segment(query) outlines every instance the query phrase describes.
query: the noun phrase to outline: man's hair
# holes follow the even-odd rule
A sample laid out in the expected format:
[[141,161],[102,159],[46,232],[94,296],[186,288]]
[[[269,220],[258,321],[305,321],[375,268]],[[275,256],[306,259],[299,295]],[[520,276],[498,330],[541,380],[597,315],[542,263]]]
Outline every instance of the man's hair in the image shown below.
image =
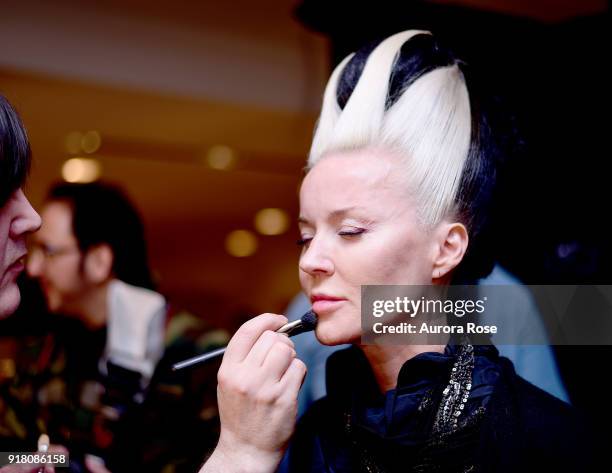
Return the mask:
[[328,82],[308,161],[308,169],[331,153],[368,148],[386,149],[401,158],[400,172],[418,205],[419,220],[426,229],[432,227],[445,218],[459,219],[466,226],[470,239],[466,255],[454,274],[454,282],[469,282],[485,276],[491,271],[494,261],[492,230],[494,194],[498,193],[501,164],[519,149],[519,141],[508,115],[501,111],[497,98],[486,92],[483,82],[471,72],[470,68],[428,31],[409,30],[371,44],[345,58],[335,69]]
[[26,132],[17,113],[4,96],[0,95],[0,207],[4,206],[12,194],[24,184],[30,167],[31,155],[29,143]]
[[112,249],[114,257],[112,269],[115,277],[129,284],[150,289],[154,287],[149,268],[143,224],[137,211],[125,194],[114,185],[99,183],[78,184],[68,183],[60,183],[51,188],[46,202],[66,202],[72,210],[72,229],[81,251],[85,252],[96,245],[107,244]]

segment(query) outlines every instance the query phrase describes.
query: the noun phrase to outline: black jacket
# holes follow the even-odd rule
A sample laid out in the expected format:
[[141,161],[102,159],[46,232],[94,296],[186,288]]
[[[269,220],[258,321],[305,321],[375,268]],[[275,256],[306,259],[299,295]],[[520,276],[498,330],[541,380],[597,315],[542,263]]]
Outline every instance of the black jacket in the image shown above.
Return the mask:
[[[438,402],[432,402],[428,413],[418,420],[420,414],[416,412],[403,417],[401,412],[392,414],[400,419],[399,424],[382,433],[371,427],[355,443],[355,436],[347,431],[347,416],[356,391],[368,391],[375,382],[367,361],[359,349],[353,347],[336,353],[328,360],[327,371],[328,396],[315,403],[300,422],[290,448],[290,473],[312,472],[339,473],[415,471],[440,472],[582,472],[595,471],[591,468],[592,456],[586,432],[572,407],[519,377],[508,359],[499,356],[493,346],[485,350],[487,364],[477,364],[475,369],[495,369],[496,375],[485,379],[493,380],[489,394],[483,397],[484,413],[471,431],[440,449],[427,451],[423,446],[430,430],[430,421],[438,406]],[[422,371],[416,377],[432,372],[431,385],[444,385],[448,379],[448,366],[438,360],[434,364],[420,365],[408,360],[400,372],[398,388],[407,372]],[[382,412],[361,407],[366,416],[378,416]],[[369,397],[359,396],[359,402],[368,403]],[[402,429],[420,430],[415,435]],[[364,462],[363,451],[368,451]]]

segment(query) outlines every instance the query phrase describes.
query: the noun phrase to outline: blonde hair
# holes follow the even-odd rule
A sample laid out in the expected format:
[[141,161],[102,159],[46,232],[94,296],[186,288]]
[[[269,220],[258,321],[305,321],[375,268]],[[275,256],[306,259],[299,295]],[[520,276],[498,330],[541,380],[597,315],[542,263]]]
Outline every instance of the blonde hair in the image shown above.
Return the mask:
[[[334,70],[325,90],[322,108],[311,147],[307,168],[311,168],[320,160],[331,153],[368,148],[388,149],[401,158],[401,169],[412,194],[416,198],[422,223],[427,226],[433,226],[447,216],[456,214],[459,189],[469,152],[472,133],[470,99],[464,77],[458,62],[438,47],[428,31],[408,30],[391,36],[379,43],[373,50],[349,55]],[[342,105],[338,98],[347,95],[348,99]],[[408,62],[399,60],[404,52]]]

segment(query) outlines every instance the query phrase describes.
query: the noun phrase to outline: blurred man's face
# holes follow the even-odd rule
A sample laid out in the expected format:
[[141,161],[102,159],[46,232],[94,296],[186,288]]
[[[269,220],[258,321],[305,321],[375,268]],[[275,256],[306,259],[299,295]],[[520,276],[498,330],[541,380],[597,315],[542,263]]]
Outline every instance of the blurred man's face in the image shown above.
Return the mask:
[[29,233],[34,232],[40,227],[41,222],[40,217],[32,207],[21,189],[17,189],[0,210],[0,318],[9,315],[17,309],[20,301],[20,292],[15,280],[24,269],[26,250],[26,237]]
[[43,222],[40,231],[31,238],[30,254],[27,264],[27,271],[30,276],[39,279],[43,291],[50,311],[78,315],[80,311],[80,301],[88,286],[84,280],[82,268],[82,253],[79,249],[77,240],[72,229],[72,210],[67,203],[58,201],[46,203],[41,212]]

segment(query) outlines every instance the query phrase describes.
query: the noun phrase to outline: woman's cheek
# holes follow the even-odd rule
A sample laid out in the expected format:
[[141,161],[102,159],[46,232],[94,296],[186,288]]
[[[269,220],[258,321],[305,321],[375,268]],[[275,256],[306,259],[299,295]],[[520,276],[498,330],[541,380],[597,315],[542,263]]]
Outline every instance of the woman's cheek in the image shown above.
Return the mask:
[[391,241],[387,245],[381,244],[370,245],[370,247],[364,250],[364,256],[360,273],[363,280],[363,284],[390,284],[396,282],[396,274],[404,264],[402,260],[401,255]]

